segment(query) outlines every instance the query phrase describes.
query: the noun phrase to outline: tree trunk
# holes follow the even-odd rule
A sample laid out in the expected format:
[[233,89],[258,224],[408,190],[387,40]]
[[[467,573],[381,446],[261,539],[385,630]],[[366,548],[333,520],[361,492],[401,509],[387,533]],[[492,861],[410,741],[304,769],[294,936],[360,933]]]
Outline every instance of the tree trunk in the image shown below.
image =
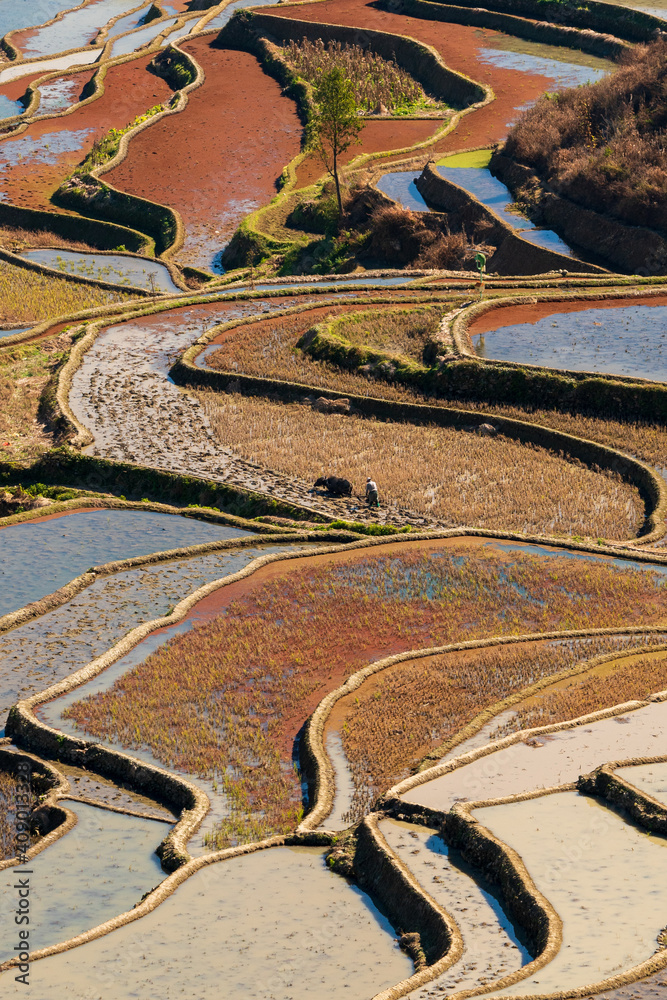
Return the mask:
[[343,211],[340,187],[337,165],[337,155],[335,149],[333,152],[333,172],[335,183],[338,206],[339,218],[342,217]]

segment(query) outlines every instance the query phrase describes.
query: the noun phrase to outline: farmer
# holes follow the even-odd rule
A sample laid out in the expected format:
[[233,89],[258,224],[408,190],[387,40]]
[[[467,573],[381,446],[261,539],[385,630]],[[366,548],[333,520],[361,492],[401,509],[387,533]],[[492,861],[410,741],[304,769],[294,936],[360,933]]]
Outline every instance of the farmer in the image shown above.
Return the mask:
[[378,488],[376,482],[369,477],[368,478],[366,483],[365,494],[367,503],[369,507],[375,506],[375,507],[379,508]]

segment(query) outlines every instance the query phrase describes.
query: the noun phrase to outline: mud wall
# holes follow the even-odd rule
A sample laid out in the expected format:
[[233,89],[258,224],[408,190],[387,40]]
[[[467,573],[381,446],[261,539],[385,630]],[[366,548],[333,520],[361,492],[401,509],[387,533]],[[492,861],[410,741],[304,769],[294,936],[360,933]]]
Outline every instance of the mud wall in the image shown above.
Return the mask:
[[[485,0],[484,5],[487,9],[543,21],[606,33],[634,42],[645,42],[651,40],[657,31],[665,30],[665,21],[644,12],[593,0],[525,0]],[[471,8],[477,5],[476,0],[457,0],[457,6]]]
[[32,480],[36,482],[77,484],[86,489],[106,491],[139,498],[146,496],[171,502],[178,506],[193,504],[218,507],[228,513],[247,518],[270,514],[294,519],[327,522],[328,518],[311,511],[241,488],[202,479],[84,455],[60,447],[50,451],[28,468],[0,461],[0,484]]
[[534,205],[531,215],[535,221],[545,224],[556,231],[562,238],[594,254],[622,272],[647,276],[667,273],[667,241],[659,233],[644,227],[633,227],[579,205],[550,191],[532,169],[505,156],[501,147],[493,153],[490,165],[491,172],[505,184],[515,196],[520,194],[528,206]]
[[488,271],[502,275],[521,275],[545,273],[556,270],[576,270],[581,273],[603,273],[602,269],[594,265],[575,260],[565,255],[539,247],[522,239],[509,224],[502,220],[472,194],[441,175],[433,163],[428,163],[414,183],[428,203],[445,212],[456,212],[476,224],[485,223],[491,227],[487,240],[499,248],[488,264]]
[[394,926],[406,932],[416,932],[420,934],[421,943],[429,965],[433,964],[448,953],[452,943],[452,931],[443,914],[430,898],[407,876],[404,870],[386,847],[375,822],[375,816],[364,818],[358,829],[354,860],[354,870],[360,885],[381,903]]
[[154,241],[156,253],[161,254],[175,243],[178,228],[177,221],[171,208],[113,189],[89,174],[76,176],[69,182],[64,183],[51,198],[55,204],[83,215],[136,228],[150,237]]
[[414,17],[488,28],[540,43],[578,49],[603,58],[615,58],[627,49],[627,45],[611,35],[584,29],[536,21],[510,14],[475,7],[469,8],[428,0],[402,0],[400,7],[401,12]]
[[142,233],[126,227],[96,220],[19,207],[0,202],[0,226],[23,229],[33,232],[49,232],[64,239],[84,242],[99,250],[113,250],[122,245],[132,252],[152,255],[154,251],[154,242]]
[[[662,532],[660,525],[667,512],[667,489],[663,480],[646,465],[618,451],[596,443],[531,423],[498,416],[447,407],[398,402],[311,387],[306,385],[196,368],[190,361],[180,358],[169,372],[176,383],[193,388],[210,388],[220,391],[240,391],[252,395],[277,396],[288,401],[301,401],[307,395],[314,393],[329,399],[349,399],[355,413],[365,417],[383,420],[440,426],[473,427],[490,421],[502,434],[525,443],[531,443],[557,452],[561,451],[589,466],[595,465],[616,472],[638,489],[646,506],[646,521],[639,535]],[[309,346],[312,357],[339,363],[341,341],[323,336]],[[489,372],[487,384],[493,388],[493,381],[499,370],[493,366],[465,360],[448,366],[447,371],[465,365],[472,383],[476,384],[476,375],[484,379]],[[504,369],[510,388],[515,374]],[[359,349],[350,347],[357,365]],[[440,387],[438,374],[430,386]],[[433,378],[431,372],[426,370],[424,380]],[[666,409],[667,405],[667,387],[663,387]],[[613,393],[619,386],[611,382],[610,388]],[[550,375],[540,372],[546,382]],[[539,405],[546,405],[543,395]],[[518,369],[518,374],[527,374]]]
[[500,886],[506,911],[512,921],[524,930],[531,952],[536,956],[544,956],[560,943],[561,928],[558,917],[532,883],[518,855],[499,841],[463,808],[455,804],[448,814],[442,834],[447,844],[460,851],[465,859],[476,866],[491,883]]
[[663,835],[667,835],[667,808],[614,772],[617,767],[627,764],[637,764],[654,762],[665,758],[643,758],[625,762],[607,763],[590,774],[580,776],[577,782],[578,789],[582,792],[599,797],[615,806],[626,810],[629,814],[642,829]]

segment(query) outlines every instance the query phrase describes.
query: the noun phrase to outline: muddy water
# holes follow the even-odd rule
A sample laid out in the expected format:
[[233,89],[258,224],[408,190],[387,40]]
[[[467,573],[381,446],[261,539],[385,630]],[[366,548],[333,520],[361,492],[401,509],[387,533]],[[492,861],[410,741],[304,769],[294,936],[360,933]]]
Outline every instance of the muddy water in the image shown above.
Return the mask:
[[[112,989],[114,1000],[156,996],[169,1000],[188,996],[203,1000],[219,1000],[223,982],[225,1000],[308,1000],[313,997],[340,996],[350,1000],[363,1000],[412,974],[411,961],[398,948],[391,927],[365,894],[327,870],[320,848],[276,848],[216,864],[192,876],[155,910],[137,922],[79,948],[34,964],[30,972],[30,986],[53,1000],[107,1000]],[[4,976],[6,996],[20,996],[10,973]]]
[[667,740],[667,703],[654,703],[646,707],[607,719],[548,734],[540,734],[526,742],[519,742],[469,763],[406,792],[404,799],[447,812],[455,802],[497,798],[565,784],[609,761],[662,753]]
[[627,304],[620,300],[603,307],[596,307],[570,312],[558,312],[555,305],[549,314],[529,323],[510,324],[491,331],[472,335],[473,346],[479,356],[578,371],[590,371],[639,377],[662,382],[667,381],[667,305]]
[[0,727],[4,722],[7,711],[19,698],[31,696],[67,676],[110,648],[132,627],[165,615],[185,596],[204,585],[241,569],[258,556],[277,550],[271,544],[250,549],[226,551],[137,569],[100,579],[66,604],[0,637]]
[[59,772],[69,780],[71,798],[83,797],[93,801],[93,804],[110,806],[115,808],[128,810],[129,812],[146,814],[151,818],[173,824],[177,821],[177,815],[156,801],[84,769],[65,764],[59,761],[56,766]]
[[90,78],[91,74],[77,74],[39,85],[39,91],[40,101],[37,113],[39,116],[61,112],[75,104],[81,99],[81,94],[85,84]]
[[380,829],[390,847],[429,895],[453,917],[461,932],[465,950],[460,960],[437,979],[409,995],[416,1000],[484,985],[520,968],[532,958],[507,917],[498,899],[475,879],[457,852],[451,851],[434,830],[388,819],[380,822]]
[[[63,799],[63,804],[77,815],[77,826],[30,862],[30,919],[31,923],[30,948],[36,950],[65,940],[132,908],[144,894],[162,881],[165,876],[155,850],[170,828],[165,823],[126,815]],[[16,930],[13,919],[17,893],[14,887],[17,875],[9,868],[1,873],[0,884],[2,942],[1,955],[3,961],[13,956]]]
[[249,536],[250,531],[179,516],[145,511],[101,510],[67,514],[35,523],[29,521],[4,528],[0,532],[0,614],[5,614],[51,593],[91,567],[115,560],[207,542]]
[[531,977],[490,996],[520,996],[586,988],[651,958],[657,947],[657,937],[667,921],[667,902],[664,889],[667,879],[667,838],[647,835],[595,801],[571,791],[518,803],[476,810],[474,817],[520,854],[538,889],[547,897],[563,921],[563,943],[555,958]]
[[181,291],[173,282],[168,267],[161,263],[143,258],[119,254],[99,254],[70,251],[59,249],[38,250],[24,251],[21,256],[61,271],[86,277],[151,290],[151,276],[157,292],[174,293]]
[[72,11],[56,22],[33,31],[23,32],[19,35],[14,35],[12,41],[25,59],[56,54],[60,52],[84,46],[94,41],[99,31],[113,18],[128,11],[137,6],[140,0],[96,0],[80,10]]
[[[630,783],[667,806],[667,762],[639,765],[617,769],[616,773]],[[662,750],[657,750],[658,754]]]

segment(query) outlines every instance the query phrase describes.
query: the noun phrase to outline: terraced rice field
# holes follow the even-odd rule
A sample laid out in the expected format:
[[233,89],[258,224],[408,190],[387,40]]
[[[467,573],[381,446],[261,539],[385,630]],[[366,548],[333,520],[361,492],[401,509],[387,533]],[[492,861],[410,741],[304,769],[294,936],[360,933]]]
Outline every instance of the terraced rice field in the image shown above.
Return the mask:
[[[498,997],[662,1000],[666,979],[664,868],[667,794],[666,416],[662,354],[664,255],[658,231],[600,238],[635,253],[624,274],[576,272],[583,202],[547,219],[488,172],[491,150],[543,92],[614,78],[617,58],[643,59],[629,44],[654,36],[661,5],[572,10],[527,2],[502,12],[413,2],[403,11],[352,0],[261,7],[295,37],[273,48],[247,34],[246,0],[229,5],[96,0],[69,8],[60,0],[0,8],[0,551],[0,855],[3,907],[2,994],[83,1000],[194,996],[288,1000]],[[354,82],[365,103],[360,141],[340,153],[346,221],[326,216],[325,167],[308,142],[309,91],[291,79],[279,49],[313,82],[330,36],[356,46],[353,58],[396,93]],[[446,234],[469,248],[452,271],[389,269],[397,254],[418,261]],[[414,184],[429,160],[461,190],[434,212]],[[99,186],[96,201],[61,201],[54,192],[77,170],[79,195]],[[482,287],[471,261],[479,248],[502,263]],[[351,492],[313,486],[320,476],[349,479]],[[383,217],[392,219],[385,256],[374,256]],[[378,483],[380,508],[365,505],[366,478]],[[31,924],[17,937],[13,914],[29,907]],[[325,58],[350,67],[338,41]],[[498,298],[499,308],[479,312],[478,299]]]

